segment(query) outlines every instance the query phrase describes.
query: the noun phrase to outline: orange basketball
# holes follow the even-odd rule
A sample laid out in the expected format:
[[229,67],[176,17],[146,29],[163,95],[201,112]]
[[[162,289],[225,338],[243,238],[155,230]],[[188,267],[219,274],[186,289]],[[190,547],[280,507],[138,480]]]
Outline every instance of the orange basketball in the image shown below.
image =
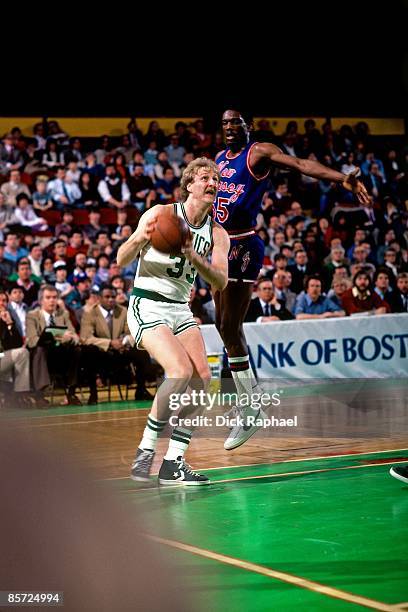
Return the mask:
[[150,241],[154,248],[163,253],[173,255],[181,254],[181,248],[185,245],[187,239],[190,235],[190,231],[186,222],[174,213],[173,205],[169,205],[162,209],[159,213],[155,229],[151,236]]

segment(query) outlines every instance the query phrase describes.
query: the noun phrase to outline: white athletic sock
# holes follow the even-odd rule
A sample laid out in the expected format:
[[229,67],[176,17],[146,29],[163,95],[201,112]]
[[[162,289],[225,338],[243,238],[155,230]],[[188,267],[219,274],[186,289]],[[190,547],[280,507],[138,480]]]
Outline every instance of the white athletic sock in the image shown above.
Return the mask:
[[143,437],[138,447],[143,450],[155,450],[157,444],[157,440],[160,435],[164,429],[168,421],[161,421],[156,419],[149,415],[148,417],[147,424],[144,430]]
[[238,404],[241,405],[241,401],[244,407],[250,407],[251,397],[254,390],[257,386],[257,382],[253,374],[249,361],[249,355],[239,357],[228,357],[228,360],[233,379],[237,389],[238,399]]
[[174,429],[172,435],[170,439],[168,450],[164,458],[167,460],[176,460],[179,456],[183,457],[187,449],[190,442],[193,431],[188,429],[177,426]]

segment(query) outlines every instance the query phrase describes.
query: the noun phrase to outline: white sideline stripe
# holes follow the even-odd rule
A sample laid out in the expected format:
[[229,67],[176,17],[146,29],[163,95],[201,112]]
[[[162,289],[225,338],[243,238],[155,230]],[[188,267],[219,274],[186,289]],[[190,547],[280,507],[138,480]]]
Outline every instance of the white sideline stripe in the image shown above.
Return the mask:
[[244,570],[252,572],[302,588],[333,598],[342,600],[376,610],[387,612],[391,612],[396,609],[394,606],[345,591],[341,590],[291,574],[272,569],[265,566],[225,555],[212,551],[172,540],[162,538],[148,534],[143,534],[148,538],[158,543],[203,557],[236,567]]
[[[278,478],[290,476],[305,475],[319,473],[328,473],[334,471],[342,471],[352,469],[358,469],[383,466],[392,465],[396,462],[392,460],[389,462],[373,463],[360,465],[338,467],[336,468],[324,468],[313,470],[306,470],[302,471],[260,475],[216,480],[217,481],[211,481],[210,485],[214,486],[220,484],[232,482],[238,482],[248,480],[255,480],[269,478]],[[128,489],[121,492],[128,493],[138,493],[144,491],[150,491],[157,490],[155,483],[151,482],[152,486],[140,488]],[[398,462],[401,463],[408,463],[408,459]],[[178,488],[180,485],[173,485],[172,488]],[[117,480],[113,478],[114,479],[102,479],[105,480]],[[124,479],[122,477],[116,479]]]
[[[300,462],[305,461],[322,460],[334,458],[349,457],[384,453],[391,452],[395,452],[408,451],[405,447],[404,449],[393,449],[378,451],[373,451],[354,453],[313,457],[290,459],[268,463],[243,464],[243,465],[228,466],[208,468],[200,468],[200,470],[205,471],[225,469],[238,469],[244,467],[257,467],[265,465],[278,465],[282,463]],[[123,477],[117,477],[102,479],[107,481],[112,480],[129,479],[128,475]],[[152,474],[153,477],[159,474],[157,473]],[[405,461],[399,461],[399,463],[403,463]],[[395,463],[396,459],[391,462]]]

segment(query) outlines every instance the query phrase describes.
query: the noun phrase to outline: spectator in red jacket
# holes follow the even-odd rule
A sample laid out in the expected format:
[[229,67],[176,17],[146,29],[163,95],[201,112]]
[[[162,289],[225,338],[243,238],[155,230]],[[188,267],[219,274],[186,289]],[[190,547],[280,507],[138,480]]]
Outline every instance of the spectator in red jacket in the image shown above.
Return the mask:
[[349,315],[366,312],[376,314],[385,314],[390,312],[390,307],[380,296],[371,289],[371,280],[369,274],[363,271],[358,271],[353,278],[353,286],[342,294],[342,305],[348,316]]

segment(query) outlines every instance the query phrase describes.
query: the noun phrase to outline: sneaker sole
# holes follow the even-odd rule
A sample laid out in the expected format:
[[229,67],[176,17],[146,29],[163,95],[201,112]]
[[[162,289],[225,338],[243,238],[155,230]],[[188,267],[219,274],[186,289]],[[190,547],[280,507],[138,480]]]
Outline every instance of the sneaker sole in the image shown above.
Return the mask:
[[393,470],[393,468],[392,467],[389,471],[390,475],[397,479],[406,484],[408,484],[408,479],[403,477]]
[[159,484],[162,485],[168,485],[173,486],[177,485],[190,486],[197,486],[210,485],[210,480],[198,482],[190,481],[177,481],[160,479],[159,477]]
[[227,445],[226,446],[227,442],[224,443],[224,449],[227,450],[232,450],[241,446],[261,428],[261,426],[259,426],[255,428],[254,427],[253,431],[249,432],[249,435],[243,439],[241,438],[235,443],[230,443],[233,445]]
[[142,482],[149,482],[150,480],[150,478],[149,477],[145,477],[130,475],[130,477],[133,481]]

